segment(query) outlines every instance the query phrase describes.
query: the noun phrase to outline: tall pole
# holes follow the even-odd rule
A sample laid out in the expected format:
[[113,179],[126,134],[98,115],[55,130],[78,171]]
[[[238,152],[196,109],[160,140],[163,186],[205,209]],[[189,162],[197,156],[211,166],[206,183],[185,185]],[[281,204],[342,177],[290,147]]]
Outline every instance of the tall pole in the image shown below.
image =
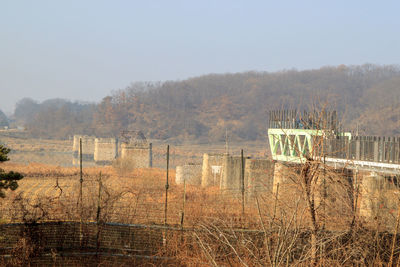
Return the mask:
[[83,179],[83,175],[82,158],[82,140],[80,137],[80,192],[79,196],[80,206],[81,217],[82,215],[82,200],[83,196],[82,191]]
[[184,184],[183,199],[182,209],[181,218],[181,226],[183,229],[184,218],[185,210],[186,194],[186,179],[184,179]]
[[326,156],[327,155],[323,154],[324,158],[323,159],[323,195],[322,199],[323,203],[322,202],[323,212],[323,229],[325,229],[326,219],[326,203],[327,193],[326,176]]
[[244,174],[245,162],[244,158],[243,149],[241,149],[241,184],[242,202],[242,214],[244,217],[244,211],[245,195],[244,178]]
[[99,185],[98,189],[97,210],[96,219],[98,225],[100,221],[101,205],[101,198],[102,182],[102,173],[100,170],[98,184]]
[[168,224],[167,223],[167,208],[168,198],[169,180],[169,148],[169,144],[167,147],[167,163],[166,180],[165,189],[166,189],[165,193],[166,198],[165,199],[165,208],[164,221],[164,225]]
[[83,214],[83,194],[82,190],[83,182],[83,177],[82,158],[82,138],[80,138],[80,190],[79,194],[80,210],[80,243],[82,246],[83,233],[82,229],[83,225],[82,226],[83,222],[82,216]]
[[102,174],[100,171],[99,176],[98,182],[99,186],[98,191],[97,208],[96,223],[97,228],[96,243],[96,253],[100,252],[99,251],[100,245],[100,222],[101,204],[101,199],[102,181]]

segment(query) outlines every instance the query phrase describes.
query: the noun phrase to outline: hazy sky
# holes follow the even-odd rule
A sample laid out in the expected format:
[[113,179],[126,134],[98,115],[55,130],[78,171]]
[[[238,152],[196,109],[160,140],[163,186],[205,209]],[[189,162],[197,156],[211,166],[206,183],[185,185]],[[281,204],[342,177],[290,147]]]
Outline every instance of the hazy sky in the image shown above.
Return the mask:
[[221,0],[162,0],[122,1],[80,0],[48,1],[34,0],[0,0],[0,109],[9,112],[13,111],[15,102],[24,97],[30,97],[40,101],[56,97],[78,100],[98,101],[115,89],[121,89],[136,81],[178,80],[209,73],[241,72],[250,70],[267,71],[296,68],[300,69],[317,68],[328,65],[373,63],[380,64],[400,64],[400,1],[338,0],[249,1]]

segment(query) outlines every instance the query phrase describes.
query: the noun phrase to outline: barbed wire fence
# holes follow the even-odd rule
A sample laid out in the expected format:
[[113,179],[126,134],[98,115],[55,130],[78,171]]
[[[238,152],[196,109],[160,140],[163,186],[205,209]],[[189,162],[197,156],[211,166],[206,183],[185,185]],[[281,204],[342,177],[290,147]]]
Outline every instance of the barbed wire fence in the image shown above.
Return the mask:
[[[1,247],[9,247],[8,256],[19,246],[21,239],[31,235],[35,232],[36,236],[30,237],[35,246],[47,253],[53,249],[66,249],[75,256],[81,252],[97,255],[101,253],[110,257],[114,254],[137,257],[145,256],[167,261],[176,256],[182,243],[195,245],[213,259],[212,251],[221,248],[217,246],[239,247],[245,250],[237,254],[242,256],[258,243],[259,247],[266,245],[260,243],[266,234],[277,235],[285,235],[284,242],[304,241],[307,237],[307,224],[300,224],[304,221],[304,212],[293,195],[287,194],[288,198],[292,198],[296,206],[288,207],[281,198],[281,192],[275,191],[252,192],[250,188],[243,186],[237,189],[223,190],[216,186],[205,188],[186,184],[177,186],[168,170],[161,170],[165,176],[153,176],[145,174],[134,177],[115,177],[105,173],[86,173],[84,167],[82,172],[66,175],[57,174],[53,177],[35,177],[22,185],[19,192],[12,192],[0,205],[3,233],[7,238],[0,240]],[[212,242],[226,237],[219,246]],[[345,212],[341,209],[341,216],[352,216]],[[288,232],[283,234],[281,229],[292,229]],[[167,161],[168,152],[164,155]],[[167,184],[167,173],[169,180]]]
[[[100,255],[111,256],[116,252],[137,257],[144,256],[163,261],[171,259],[169,250],[176,242],[175,238],[191,238],[206,222],[229,221],[229,227],[242,228],[252,226],[243,222],[251,220],[243,215],[243,199],[239,197],[242,190],[235,192],[231,190],[222,192],[217,187],[205,188],[190,185],[178,186],[165,169],[165,180],[158,177],[113,177],[106,173],[88,174],[83,167],[80,172],[67,175],[56,173],[52,176],[40,177],[27,177],[18,192],[11,192],[0,206],[3,234],[12,237],[0,241],[1,247],[9,247],[9,251],[3,251],[2,255],[12,255],[18,247],[21,239],[29,239],[28,245],[41,250],[41,256],[61,248],[75,257],[85,252],[86,257],[93,253]],[[167,174],[170,180],[166,182]],[[30,236],[35,232],[35,236]]]

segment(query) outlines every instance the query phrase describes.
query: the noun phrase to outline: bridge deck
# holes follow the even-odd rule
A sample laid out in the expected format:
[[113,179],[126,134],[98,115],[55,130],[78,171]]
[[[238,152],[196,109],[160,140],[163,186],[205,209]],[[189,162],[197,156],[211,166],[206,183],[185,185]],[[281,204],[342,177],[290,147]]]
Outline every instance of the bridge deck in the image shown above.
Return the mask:
[[268,132],[272,157],[274,160],[300,163],[304,161],[305,155],[322,158],[325,157],[325,161],[330,165],[343,166],[350,168],[392,173],[400,173],[400,138],[386,137],[362,136],[355,136],[353,137],[349,134],[345,134],[335,135],[332,131],[309,129],[269,129]]

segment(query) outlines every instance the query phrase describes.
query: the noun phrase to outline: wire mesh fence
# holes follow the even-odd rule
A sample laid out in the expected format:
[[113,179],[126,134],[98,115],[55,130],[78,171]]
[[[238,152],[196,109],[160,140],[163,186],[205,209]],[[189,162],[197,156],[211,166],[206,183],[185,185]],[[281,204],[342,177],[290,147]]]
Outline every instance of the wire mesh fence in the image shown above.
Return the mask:
[[[40,260],[48,260],[53,263],[60,259],[71,260],[81,256],[87,260],[93,256],[98,261],[106,258],[120,258],[151,257],[145,260],[175,261],[198,260],[194,265],[208,260],[201,257],[208,254],[219,263],[225,262],[234,255],[238,262],[261,262],[268,265],[267,246],[277,247],[284,246],[291,253],[278,255],[287,263],[300,262],[309,260],[310,228],[309,213],[300,184],[296,183],[296,178],[300,177],[299,169],[292,166],[282,170],[279,185],[265,180],[264,191],[254,191],[246,187],[244,199],[240,189],[221,190],[218,186],[203,187],[191,185],[179,185],[174,182],[174,174],[172,170],[166,199],[166,170],[156,169],[144,169],[122,175],[105,168],[83,169],[82,198],[80,194],[80,172],[65,173],[52,171],[39,177],[29,176],[22,180],[17,191],[8,193],[6,198],[0,204],[0,211],[4,236],[12,236],[15,229],[15,238],[3,238],[0,242],[16,241],[9,244],[10,252],[4,251],[2,255],[22,255],[20,245],[26,249],[29,244],[40,251]],[[344,184],[334,182],[344,175],[331,169],[319,169],[317,173],[327,180],[326,196],[315,194],[315,201],[319,220],[323,226],[323,237],[319,241],[322,247],[329,243],[339,248],[346,247],[340,238],[349,230],[355,211],[355,191],[350,192]],[[337,257],[337,249],[332,249],[328,257]],[[385,237],[381,244],[387,245],[389,238]],[[9,222],[21,222],[11,227]],[[340,253],[348,256],[343,248]],[[260,253],[254,256],[249,253]],[[272,239],[264,239],[265,235]]]
[[80,187],[79,176],[63,177],[26,177],[20,184],[20,188],[15,192],[9,192],[8,196],[0,203],[0,212],[3,222],[18,222],[74,220],[151,224],[165,224],[192,227],[204,219],[213,218],[230,218],[233,222],[237,221],[237,226],[242,226],[244,220],[250,221],[250,217],[242,215],[243,205],[247,214],[254,213],[256,209],[254,198],[247,197],[243,204],[240,190],[221,191],[218,187],[203,188],[190,185],[176,185],[172,180],[168,190],[168,198],[166,199],[165,181],[158,179],[161,177],[111,177],[96,175],[98,176],[84,176],[82,186],[82,203],[80,203]]
[[[246,188],[245,198],[242,198],[242,190],[221,190],[216,186],[204,188],[192,185],[178,185],[171,181],[168,191],[168,196],[166,200],[165,177],[165,170],[160,170],[151,176],[151,171],[132,177],[115,177],[104,174],[88,175],[83,175],[82,192],[82,206],[80,202],[80,188],[79,175],[60,177],[25,177],[17,192],[10,192],[6,198],[0,204],[1,219],[3,223],[16,222],[73,221],[132,224],[165,225],[184,228],[195,228],[207,222],[221,222],[235,228],[260,229],[264,221],[269,221],[274,217],[279,218],[277,212],[289,213],[301,210],[301,204],[295,205],[296,201],[302,197],[297,184],[293,184],[293,192],[286,192],[283,182],[277,192],[269,190],[255,192]],[[341,220],[346,217],[351,218],[352,208],[346,199],[340,212],[338,203],[332,204],[340,215]],[[341,191],[336,194],[347,195]],[[336,192],[329,192],[330,196]],[[167,210],[165,204],[167,200]]]

